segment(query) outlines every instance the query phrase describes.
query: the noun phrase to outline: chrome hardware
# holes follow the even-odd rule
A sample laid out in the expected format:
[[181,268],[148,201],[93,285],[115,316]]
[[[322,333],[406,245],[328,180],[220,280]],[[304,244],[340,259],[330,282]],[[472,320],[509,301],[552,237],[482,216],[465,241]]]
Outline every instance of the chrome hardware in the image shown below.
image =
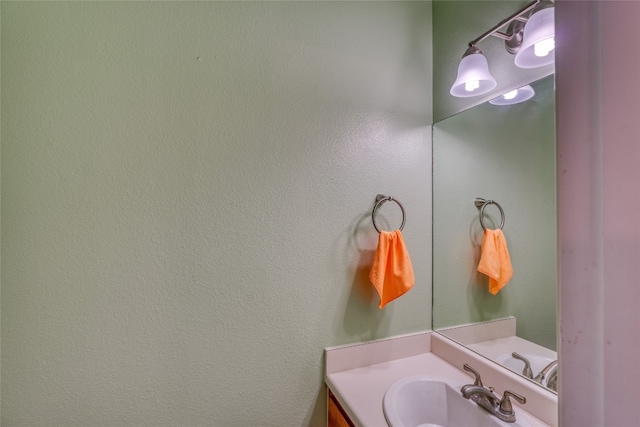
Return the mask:
[[557,391],[558,371],[558,362],[557,360],[548,364],[533,380],[538,383],[554,391]]
[[557,372],[558,365],[558,361],[556,360],[557,361],[553,361],[540,371],[537,376],[533,378],[534,381],[538,383],[543,384],[543,381],[554,374],[554,372]]
[[528,360],[523,356],[514,351],[511,357],[522,361],[525,363],[525,367],[523,368],[522,375],[554,391],[557,391],[558,371],[558,361],[553,361],[546,366],[534,377]]
[[462,396],[467,399],[471,399],[480,406],[504,422],[515,422],[516,418],[510,399],[512,397],[522,404],[526,404],[526,398],[518,394],[508,390],[504,392],[501,399],[493,393],[493,387],[485,388],[482,383],[479,373],[467,364],[463,366],[465,370],[474,374],[476,378],[473,384],[464,385],[461,389]]
[[533,373],[531,369],[530,362],[524,357],[516,352],[513,352],[512,355],[513,358],[523,361],[525,365],[522,372],[522,375],[530,379],[533,379]]
[[492,200],[488,200],[478,197],[474,200],[476,207],[480,209],[479,216],[480,224],[485,231],[486,228],[483,222],[484,210],[487,205],[493,204],[497,206],[500,212],[501,216],[501,222],[498,228],[503,229],[505,221],[505,216],[504,211],[500,205],[496,201]]
[[546,387],[552,390],[557,392],[558,372],[557,368],[551,373],[550,373],[547,380]]
[[526,404],[526,398],[518,394],[508,390],[503,393],[502,399],[500,400],[499,409],[502,414],[509,415],[514,415],[514,422],[515,420],[515,416],[509,396],[514,398],[521,404]]
[[391,197],[392,196],[387,196],[379,193],[376,197],[376,204],[375,204],[371,215],[373,224],[375,229],[380,233],[381,231],[378,227],[375,221],[375,216],[376,212],[384,203],[388,201],[392,201],[396,203],[400,208],[402,212],[402,223],[398,230],[402,231],[406,221],[406,216],[405,211],[402,205],[398,200]]
[[479,373],[469,365],[468,364],[464,364],[463,366],[464,370],[465,370],[475,375],[475,380],[473,385],[481,387],[483,387],[482,381]]

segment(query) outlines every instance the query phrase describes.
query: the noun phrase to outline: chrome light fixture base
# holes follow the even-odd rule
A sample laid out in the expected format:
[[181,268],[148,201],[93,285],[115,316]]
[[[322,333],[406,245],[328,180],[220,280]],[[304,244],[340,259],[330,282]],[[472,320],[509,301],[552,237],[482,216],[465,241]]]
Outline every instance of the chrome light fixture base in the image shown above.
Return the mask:
[[511,54],[516,54],[519,50],[522,44],[523,40],[523,36],[525,24],[523,21],[515,20],[510,23],[506,33],[511,36],[507,39],[505,39],[505,49]]

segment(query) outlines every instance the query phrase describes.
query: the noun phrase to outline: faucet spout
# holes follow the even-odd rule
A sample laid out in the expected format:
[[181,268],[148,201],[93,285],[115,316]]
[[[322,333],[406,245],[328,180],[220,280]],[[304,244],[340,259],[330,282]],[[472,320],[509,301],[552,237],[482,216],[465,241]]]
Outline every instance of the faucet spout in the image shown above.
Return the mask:
[[472,400],[484,409],[494,415],[498,417],[499,398],[494,395],[492,390],[479,386],[469,384],[462,387],[461,392],[464,398]]
[[497,396],[490,390],[483,387],[469,384],[462,387],[461,390],[462,396],[467,399],[471,399],[475,401],[474,397],[481,397],[489,401],[492,405],[499,400]]
[[556,360],[550,363],[541,370],[535,378],[532,379],[539,384],[543,384],[543,381],[557,372],[558,366],[558,361]]
[[[493,387],[485,388],[481,383],[479,376],[475,371],[471,370],[476,376],[476,383],[464,385],[461,389],[461,393],[464,398],[472,400],[484,409],[504,422],[515,422],[516,418],[515,412],[512,408],[509,397],[514,397],[520,404],[526,404],[526,399],[518,394],[507,390],[503,394],[502,399],[497,396],[493,393]],[[465,364],[465,370],[468,370]]]
[[558,362],[557,360],[548,364],[533,380],[538,383],[552,390],[557,391],[558,369]]

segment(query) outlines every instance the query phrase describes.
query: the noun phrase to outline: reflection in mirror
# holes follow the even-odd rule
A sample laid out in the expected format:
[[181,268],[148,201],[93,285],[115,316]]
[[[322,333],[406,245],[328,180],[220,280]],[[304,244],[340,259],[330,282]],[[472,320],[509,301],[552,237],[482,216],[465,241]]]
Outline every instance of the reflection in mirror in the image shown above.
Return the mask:
[[[555,127],[554,78],[550,76],[531,85],[536,94],[525,102],[510,106],[483,104],[434,124],[433,135],[433,324],[434,329],[489,358],[552,389],[557,375],[556,352],[556,238]],[[479,209],[474,202],[477,197],[496,201],[504,211],[505,221],[503,229],[514,272],[512,278],[496,296],[489,293],[488,277],[477,271],[484,232],[479,219]],[[483,224],[493,230],[501,224],[501,214],[496,205],[492,204],[484,208]]]

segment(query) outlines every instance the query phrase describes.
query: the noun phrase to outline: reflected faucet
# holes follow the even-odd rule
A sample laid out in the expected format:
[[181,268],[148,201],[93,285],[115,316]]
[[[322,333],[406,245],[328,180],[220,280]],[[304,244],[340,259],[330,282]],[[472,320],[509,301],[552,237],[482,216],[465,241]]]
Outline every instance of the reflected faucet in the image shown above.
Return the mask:
[[557,391],[558,364],[557,359],[550,363],[541,370],[540,372],[533,380],[539,384],[544,385],[553,390]]
[[523,356],[522,356],[516,352],[513,352],[512,355],[513,358],[523,361],[525,365],[522,372],[522,375],[530,379],[533,379],[533,373],[531,369],[530,362]]
[[557,392],[557,388],[558,374],[557,366],[556,364],[556,369],[551,373],[549,375],[547,381],[547,387],[552,390]]
[[470,384],[464,385],[461,389],[462,396],[467,399],[471,399],[483,408],[504,422],[515,422],[516,418],[510,399],[512,397],[522,404],[526,404],[526,398],[516,393],[506,390],[500,398],[493,393],[493,387],[485,388],[482,384],[480,374],[468,364],[464,364],[463,368],[467,371],[472,373],[475,377],[474,384]]
[[525,364],[522,375],[554,391],[557,391],[558,369],[558,361],[556,360],[551,362],[546,366],[534,377],[528,360],[523,356],[513,351],[512,357],[519,360],[523,361]]

